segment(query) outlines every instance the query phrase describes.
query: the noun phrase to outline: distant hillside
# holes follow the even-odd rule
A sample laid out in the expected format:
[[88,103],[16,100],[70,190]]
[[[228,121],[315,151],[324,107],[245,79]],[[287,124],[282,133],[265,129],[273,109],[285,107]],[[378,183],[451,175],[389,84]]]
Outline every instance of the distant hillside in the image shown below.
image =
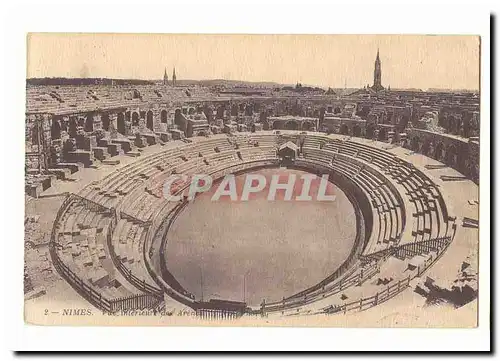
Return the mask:
[[[28,78],[26,81],[27,85],[46,85],[50,86],[65,85],[73,85],[77,86],[82,85],[153,85],[163,83],[162,79],[149,80],[137,79],[123,79],[101,78],[75,78],[52,77],[48,78]],[[278,88],[283,89],[287,89],[296,88],[297,84],[284,84],[275,82],[261,81],[247,81],[219,79],[196,80],[188,79],[178,79],[176,85],[183,86],[193,86],[227,88],[247,88],[274,89]],[[306,90],[317,90],[321,89],[326,91],[328,88],[322,88],[311,85],[299,85]],[[333,89],[341,94],[343,90],[338,89]]]
[[231,87],[241,87],[264,88],[271,88],[287,86],[286,84],[282,84],[273,82],[260,82],[242,81],[236,80],[214,79],[208,80],[179,80],[176,82],[180,85],[196,85],[210,87],[218,86]]
[[[51,77],[49,78],[28,78],[26,81],[27,85],[102,85],[145,85],[162,84],[163,80],[161,79],[153,80],[131,79],[94,78],[75,78]],[[227,88],[238,87],[265,88],[271,88],[289,86],[289,84],[281,84],[273,82],[256,82],[233,80],[218,79],[200,80],[183,79],[181,80],[177,80],[177,84],[181,86],[188,86],[219,87],[229,87]]]
[[52,86],[63,85],[73,85],[77,86],[84,85],[143,85],[154,84],[153,81],[133,79],[119,79],[97,78],[71,78],[56,77],[52,78],[30,78],[26,79],[26,85],[48,85]]
[[476,89],[457,89],[439,88],[431,88],[427,89],[427,92],[432,92],[451,93],[476,93],[479,91]]

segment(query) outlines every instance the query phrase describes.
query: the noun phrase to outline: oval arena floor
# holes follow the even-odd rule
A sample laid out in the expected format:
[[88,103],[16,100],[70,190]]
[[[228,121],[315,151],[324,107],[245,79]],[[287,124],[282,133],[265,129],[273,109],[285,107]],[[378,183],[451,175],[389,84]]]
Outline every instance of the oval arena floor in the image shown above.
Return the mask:
[[[317,201],[315,189],[311,187],[312,201],[297,201],[294,195],[290,201],[283,200],[284,191],[278,191],[275,201],[267,201],[270,178],[278,174],[283,184],[290,174],[295,174],[297,178],[294,194],[299,195],[300,176],[307,172],[277,168],[260,170],[253,172],[266,176],[268,186],[247,201],[230,201],[227,196],[215,201],[211,200],[212,194],[208,192],[201,195],[185,209],[169,231],[165,258],[167,267],[181,285],[200,299],[220,298],[237,301],[245,300],[250,306],[258,306],[262,300],[275,301],[299,292],[319,282],[335,271],[347,257],[353,245],[356,234],[356,220],[353,208],[345,194],[335,185],[330,182],[326,194],[336,196],[334,201]],[[246,174],[236,175],[236,183],[241,185]]]

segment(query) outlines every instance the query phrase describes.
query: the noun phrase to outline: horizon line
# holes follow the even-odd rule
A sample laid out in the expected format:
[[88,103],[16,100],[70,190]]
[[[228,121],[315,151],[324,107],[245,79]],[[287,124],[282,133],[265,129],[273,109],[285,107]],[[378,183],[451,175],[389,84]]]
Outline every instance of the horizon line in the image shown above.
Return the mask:
[[[204,79],[178,79],[177,82],[189,82],[218,81],[238,82],[247,83],[267,83],[288,86],[293,86],[300,83],[303,86],[322,88],[343,89],[364,89],[368,84],[358,86],[356,85],[331,86],[331,85],[326,86],[316,85],[299,82],[294,84],[290,83],[281,83],[276,81],[256,80],[242,80],[218,78],[208,78]],[[37,79],[86,79],[117,80],[163,82],[163,78],[150,79],[140,78],[103,77],[78,77],[56,76],[46,76],[44,77],[27,77],[26,81]],[[445,90],[458,90],[479,91],[479,89],[463,88],[455,88],[457,87],[448,88],[428,87],[430,88],[408,87],[402,87],[386,85],[385,88],[410,90],[415,89],[423,91],[427,91],[428,89]]]

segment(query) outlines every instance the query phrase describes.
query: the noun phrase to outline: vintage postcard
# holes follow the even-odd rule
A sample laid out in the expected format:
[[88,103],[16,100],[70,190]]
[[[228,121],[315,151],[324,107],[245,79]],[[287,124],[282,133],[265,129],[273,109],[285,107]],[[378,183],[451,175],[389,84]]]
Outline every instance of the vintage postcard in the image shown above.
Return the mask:
[[480,36],[467,35],[276,35],[28,33],[25,126],[25,230],[24,299],[25,323],[38,325],[209,326],[438,327],[474,328],[478,325],[479,188],[480,112]]

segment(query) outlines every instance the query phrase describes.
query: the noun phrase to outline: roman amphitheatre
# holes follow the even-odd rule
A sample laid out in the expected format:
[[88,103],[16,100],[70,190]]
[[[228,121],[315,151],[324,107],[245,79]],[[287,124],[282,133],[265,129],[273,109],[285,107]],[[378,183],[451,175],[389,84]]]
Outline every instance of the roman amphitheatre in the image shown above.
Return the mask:
[[[268,87],[245,85],[219,85],[173,81],[122,83],[107,79],[73,80],[76,84],[28,82],[26,118],[25,251],[25,294],[27,319],[40,309],[55,310],[71,308],[116,315],[143,310],[172,315],[186,315],[202,320],[276,320],[315,317],[338,319],[377,312],[379,321],[399,309],[417,316],[436,306],[462,309],[476,303],[477,292],[479,147],[479,97],[475,92],[427,91],[384,88],[376,74],[373,85],[359,89],[322,89],[302,86]],[[179,201],[169,201],[161,189],[168,176],[206,174],[216,179],[235,173],[237,179],[251,173],[289,175],[328,174],[328,190],[336,195],[335,202],[268,201],[259,195],[247,202],[211,202],[207,194],[199,194],[192,202],[181,196]],[[182,184],[175,191],[181,195],[187,185]]]

